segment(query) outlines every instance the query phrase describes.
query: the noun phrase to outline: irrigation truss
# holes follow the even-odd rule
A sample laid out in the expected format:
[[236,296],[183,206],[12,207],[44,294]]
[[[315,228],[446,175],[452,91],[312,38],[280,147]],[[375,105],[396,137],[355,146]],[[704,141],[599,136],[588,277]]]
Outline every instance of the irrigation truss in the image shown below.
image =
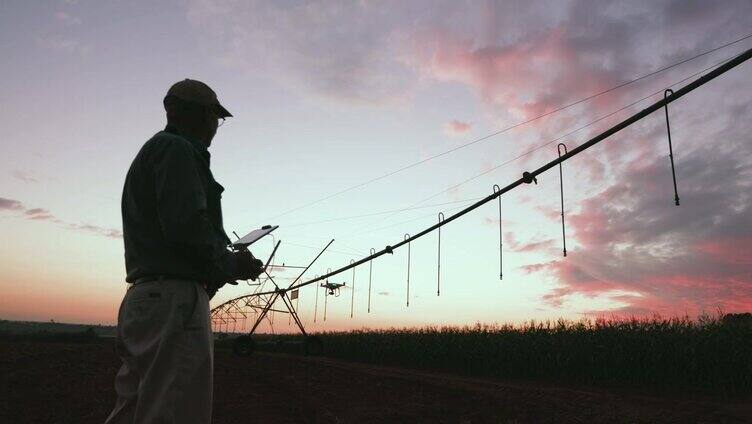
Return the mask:
[[[298,282],[306,270],[286,288],[280,288],[269,273],[266,278],[274,284],[274,290],[263,290],[264,284],[257,285],[254,292],[229,300],[212,309],[211,316],[213,325],[229,330],[230,323],[235,327],[239,321],[244,325],[246,318],[253,317],[256,323],[250,331],[251,335],[263,319],[272,320],[267,312],[277,312],[290,313],[305,336],[306,334],[298,318],[292,300],[298,299],[298,290],[303,287],[325,281],[334,276],[367,263],[372,267],[372,261],[384,255],[391,254],[399,248],[407,246],[409,255],[410,243],[434,231],[440,232],[441,228],[482,206],[497,199],[501,202],[501,198],[506,193],[517,188],[533,183],[537,184],[537,177],[550,169],[558,166],[561,173],[561,164],[657,111],[661,108],[665,108],[669,145],[669,155],[673,172],[673,149],[671,145],[668,105],[749,60],[752,56],[752,48],[747,50],[717,65],[711,70],[676,90],[666,89],[662,99],[641,110],[602,132],[580,145],[568,150],[559,145],[557,158],[533,170],[524,172],[521,177],[503,187],[495,185],[492,193],[451,215],[445,217],[443,213],[439,215],[438,222],[412,235],[406,234],[403,239],[378,251],[372,249],[369,255],[341,267],[305,281]],[[680,205],[675,175],[672,171],[675,196],[675,205]],[[562,236],[565,237],[563,205],[563,186],[561,190],[562,204]],[[283,300],[285,309],[272,309],[279,298]],[[408,261],[408,294],[409,292],[409,259]],[[439,268],[440,266],[440,246],[439,248]]]

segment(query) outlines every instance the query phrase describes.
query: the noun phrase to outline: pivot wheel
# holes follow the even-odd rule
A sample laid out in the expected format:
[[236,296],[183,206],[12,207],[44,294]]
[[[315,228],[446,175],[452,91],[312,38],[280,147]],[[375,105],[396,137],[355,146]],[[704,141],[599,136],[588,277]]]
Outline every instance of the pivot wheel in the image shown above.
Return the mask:
[[307,336],[304,342],[304,350],[306,355],[311,356],[317,356],[323,354],[323,342],[319,337],[315,336]]
[[251,337],[247,335],[243,335],[236,338],[233,343],[233,351],[236,356],[246,357],[251,356],[255,349],[255,342]]

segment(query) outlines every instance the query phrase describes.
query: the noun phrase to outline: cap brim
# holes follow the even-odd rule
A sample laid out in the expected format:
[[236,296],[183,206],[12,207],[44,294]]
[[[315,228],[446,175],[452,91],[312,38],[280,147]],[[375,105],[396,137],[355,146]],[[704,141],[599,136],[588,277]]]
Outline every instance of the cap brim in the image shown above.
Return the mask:
[[220,104],[218,103],[214,105],[214,107],[218,116],[221,118],[233,117],[233,115],[225,108]]

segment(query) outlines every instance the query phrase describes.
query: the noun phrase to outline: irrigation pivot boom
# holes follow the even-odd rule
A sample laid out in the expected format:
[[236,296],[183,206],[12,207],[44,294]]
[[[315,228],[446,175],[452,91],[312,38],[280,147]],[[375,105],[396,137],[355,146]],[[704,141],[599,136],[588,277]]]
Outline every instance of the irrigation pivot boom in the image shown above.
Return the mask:
[[[260,303],[265,303],[257,317],[251,335],[270,310],[277,299],[281,298],[307,340],[313,340],[310,347],[321,350],[321,342],[314,337],[308,337],[288,297],[287,292],[322,281],[327,282],[321,286],[329,290],[337,289],[328,285],[329,278],[363,264],[370,263],[375,259],[386,254],[393,254],[394,250],[403,246],[408,245],[407,298],[407,306],[409,306],[410,250],[411,242],[498,198],[504,194],[524,184],[539,184],[536,177],[595,145],[671,103],[752,58],[752,49],[748,49],[675,91],[667,90],[663,98],[604,131],[580,145],[570,150],[559,150],[557,158],[530,172],[524,172],[520,178],[504,187],[494,186],[493,193],[454,214],[443,219],[443,214],[437,223],[411,236],[407,234],[402,240],[379,251],[371,251],[370,255],[342,267],[300,283],[298,281],[306,271],[334,240],[330,241],[319,254],[287,288],[280,288],[274,281],[265,268],[264,272],[274,285],[274,290],[260,291],[233,299],[212,310],[212,317],[217,313],[226,316],[231,308],[227,305],[235,305],[242,300],[252,303],[251,299],[261,299]],[[240,344],[236,343],[236,353],[247,354],[253,345],[249,335],[242,338]],[[560,182],[562,202],[562,237],[564,238],[563,182]],[[674,179],[675,203],[679,204],[674,173],[672,169]],[[673,166],[673,152],[670,144],[670,152]],[[437,276],[440,284],[440,268]],[[565,257],[567,250],[563,250]],[[500,270],[499,277],[503,277]],[[560,167],[560,180],[562,176]]]
[[394,245],[388,245],[384,249],[352,263],[308,281],[296,284],[293,288],[301,287],[321,281],[386,254],[392,254],[394,250],[407,244],[443,226],[512,190],[524,184],[537,183],[537,176],[580,153],[642,119],[654,112],[675,101],[694,90],[752,58],[752,49],[748,49],[720,65],[715,69],[701,76],[663,99],[656,102],[599,134],[582,144],[531,172],[524,172],[522,177],[495,192],[437,223],[410,237],[405,238]]

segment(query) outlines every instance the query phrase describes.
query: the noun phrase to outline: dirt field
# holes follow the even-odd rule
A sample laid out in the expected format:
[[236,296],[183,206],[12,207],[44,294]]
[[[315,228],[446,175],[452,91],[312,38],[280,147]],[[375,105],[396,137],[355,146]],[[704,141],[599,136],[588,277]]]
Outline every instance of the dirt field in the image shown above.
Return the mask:
[[[557,387],[552,385],[472,379],[442,374],[350,363],[323,358],[303,358],[294,356],[261,354],[251,358],[235,358],[228,352],[218,351],[216,357],[214,423],[465,423],[672,422],[691,423],[752,422],[752,398],[725,399],[696,396],[637,394],[632,391]],[[119,363],[110,343],[74,344],[30,342],[0,342],[0,423],[102,423],[114,404],[113,382]]]

